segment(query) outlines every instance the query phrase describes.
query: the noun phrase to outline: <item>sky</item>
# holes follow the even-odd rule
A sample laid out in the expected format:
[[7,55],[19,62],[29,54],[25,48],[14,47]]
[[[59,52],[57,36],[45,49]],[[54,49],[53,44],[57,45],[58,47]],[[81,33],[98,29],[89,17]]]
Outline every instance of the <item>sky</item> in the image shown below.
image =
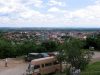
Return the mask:
[[0,0],[0,27],[68,27],[73,28],[77,27],[92,28],[100,28],[100,0]]

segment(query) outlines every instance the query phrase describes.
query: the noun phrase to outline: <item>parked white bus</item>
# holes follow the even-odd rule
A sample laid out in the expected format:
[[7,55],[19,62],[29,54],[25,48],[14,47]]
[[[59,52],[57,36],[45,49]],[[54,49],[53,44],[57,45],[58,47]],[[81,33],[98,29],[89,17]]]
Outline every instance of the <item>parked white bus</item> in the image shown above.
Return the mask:
[[55,57],[44,57],[46,58],[41,58],[32,60],[27,70],[27,74],[32,75],[42,75],[51,73],[55,72],[60,71],[60,65],[56,59]]

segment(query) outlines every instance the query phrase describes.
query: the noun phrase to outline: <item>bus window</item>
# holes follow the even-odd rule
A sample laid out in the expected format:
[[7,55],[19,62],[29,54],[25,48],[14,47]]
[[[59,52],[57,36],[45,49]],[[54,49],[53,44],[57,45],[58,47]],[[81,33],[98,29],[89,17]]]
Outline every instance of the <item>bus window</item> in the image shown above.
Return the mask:
[[40,65],[36,65],[35,64],[34,69],[36,69],[40,68]]
[[42,68],[44,68],[44,64],[42,64]]
[[46,63],[45,66],[51,66],[53,64],[51,63]]

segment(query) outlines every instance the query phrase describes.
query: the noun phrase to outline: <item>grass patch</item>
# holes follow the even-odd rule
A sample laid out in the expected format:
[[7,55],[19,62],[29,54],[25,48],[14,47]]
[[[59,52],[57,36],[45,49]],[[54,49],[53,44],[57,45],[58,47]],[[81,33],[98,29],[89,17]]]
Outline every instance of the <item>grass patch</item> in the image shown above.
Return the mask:
[[81,75],[100,75],[100,62],[96,62],[92,64],[89,64],[85,71],[82,72]]
[[[81,75],[100,75],[100,61],[98,62],[96,62],[88,65],[85,71],[81,72]],[[61,73],[58,73],[53,75],[65,75],[65,73],[59,74]]]
[[88,66],[86,70],[87,71],[100,71],[100,62],[95,62],[95,63],[88,65]]

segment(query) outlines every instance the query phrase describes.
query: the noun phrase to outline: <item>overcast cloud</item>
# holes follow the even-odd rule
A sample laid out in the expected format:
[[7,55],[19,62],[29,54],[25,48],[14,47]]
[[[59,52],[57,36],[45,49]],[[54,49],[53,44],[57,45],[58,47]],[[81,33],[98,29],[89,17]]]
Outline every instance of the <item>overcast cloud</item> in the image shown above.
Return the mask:
[[[0,27],[100,27],[100,0],[0,0]],[[81,3],[82,1],[82,5]]]

